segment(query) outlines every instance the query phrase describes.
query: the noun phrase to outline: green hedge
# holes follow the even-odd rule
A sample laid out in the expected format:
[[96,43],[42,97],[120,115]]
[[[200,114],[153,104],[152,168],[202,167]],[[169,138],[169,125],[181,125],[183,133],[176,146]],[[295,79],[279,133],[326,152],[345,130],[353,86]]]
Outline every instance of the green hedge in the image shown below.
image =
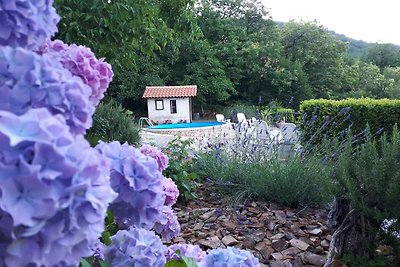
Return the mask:
[[[316,99],[303,101],[300,106],[300,110],[304,115],[305,118],[301,124],[302,138],[302,143],[315,143],[320,141],[323,136],[330,136],[342,134],[351,126],[352,132],[357,134],[363,132],[367,124],[369,125],[371,134],[380,131],[382,127],[386,133],[390,133],[394,125],[400,123],[400,100],[378,99],[360,98],[362,99],[329,100],[323,99]],[[328,124],[326,121],[327,116],[329,116]],[[345,111],[348,107],[348,112]]]
[[93,117],[93,126],[89,130],[86,137],[92,145],[96,145],[99,140],[105,141],[106,142],[119,141],[122,143],[127,142],[132,145],[136,145],[140,143],[139,127],[135,124],[133,122],[131,114],[126,110],[118,103],[112,100],[105,103],[101,103],[97,106],[96,111]]

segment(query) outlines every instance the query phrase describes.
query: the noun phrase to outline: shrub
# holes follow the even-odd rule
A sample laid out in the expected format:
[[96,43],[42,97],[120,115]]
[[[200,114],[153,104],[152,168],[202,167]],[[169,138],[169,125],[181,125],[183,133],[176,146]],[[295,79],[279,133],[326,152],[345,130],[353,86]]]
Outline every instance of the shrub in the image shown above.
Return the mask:
[[361,99],[329,100],[323,99],[306,100],[301,103],[300,110],[304,114],[304,119],[300,127],[302,134],[302,142],[319,143],[323,137],[344,134],[344,136],[350,125],[353,133],[360,133],[364,131],[368,122],[371,133],[379,132],[382,127],[386,132],[390,132],[394,124],[400,122],[400,100],[376,99],[363,98]]
[[[333,183],[333,192],[337,199],[341,200],[335,210],[339,212],[348,211],[344,214],[347,219],[342,218],[334,221],[333,225],[341,225],[338,229],[338,238],[333,239],[334,248],[338,253],[349,254],[353,256],[370,258],[374,256],[378,234],[390,238],[399,250],[400,240],[393,238],[393,234],[399,235],[400,223],[400,134],[396,125],[389,139],[385,134],[379,138],[375,138],[367,131],[366,138],[362,144],[354,147],[354,136],[349,134],[347,142],[337,142],[328,151],[327,155],[333,155],[330,165],[334,166],[332,173]],[[390,227],[385,227],[385,232],[381,226],[385,223]],[[346,240],[346,244],[341,244],[339,240]],[[394,255],[400,255],[398,250]]]
[[167,168],[164,173],[165,176],[172,179],[178,187],[179,191],[179,196],[178,200],[185,202],[186,201],[197,197],[194,191],[197,186],[196,182],[195,182],[198,177],[197,173],[194,170],[192,164],[192,159],[188,152],[191,144],[191,140],[182,140],[179,136],[168,143],[167,147],[166,152],[169,158],[169,163]]
[[225,108],[222,113],[223,113],[226,119],[231,119],[232,122],[237,122],[237,119],[236,114],[239,113],[244,113],[246,117],[248,119],[256,116],[257,110],[260,108],[254,105],[242,104],[236,104]]
[[138,144],[140,140],[139,132],[139,128],[134,124],[132,119],[128,112],[119,104],[113,101],[108,102],[99,104],[94,115],[93,120],[93,127],[88,131],[87,138],[93,146],[100,140],[108,142],[115,141],[119,141],[122,143],[127,142],[134,145]]
[[298,119],[294,110],[289,108],[285,108],[274,102],[271,102],[270,106],[264,107],[261,111],[261,117],[262,119],[267,121],[267,123],[272,124],[276,122],[284,119],[286,122],[290,122],[294,123],[298,122]]

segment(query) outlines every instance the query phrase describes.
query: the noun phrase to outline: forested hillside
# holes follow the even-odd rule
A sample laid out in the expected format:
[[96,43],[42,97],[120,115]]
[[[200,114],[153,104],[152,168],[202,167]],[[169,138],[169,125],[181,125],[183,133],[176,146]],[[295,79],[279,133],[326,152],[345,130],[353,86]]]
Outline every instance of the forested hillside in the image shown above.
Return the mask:
[[113,64],[115,76],[108,95],[132,110],[143,109],[145,105],[141,98],[146,85],[169,85],[198,84],[199,95],[195,100],[195,107],[211,108],[216,106],[229,105],[236,102],[257,104],[260,98],[263,104],[275,99],[285,106],[297,108],[301,100],[313,98],[340,98],[365,96],[376,98],[386,97],[393,98],[400,97],[400,47],[389,44],[380,44],[368,45],[364,42],[351,40],[343,36],[334,36],[325,28],[312,22],[295,23],[289,22],[280,27],[269,18],[266,8],[257,0],[204,0],[198,1],[188,0],[170,1],[156,0],[150,1],[139,0],[103,1],[55,0],[62,18],[57,38],[91,47],[97,55],[105,57]]

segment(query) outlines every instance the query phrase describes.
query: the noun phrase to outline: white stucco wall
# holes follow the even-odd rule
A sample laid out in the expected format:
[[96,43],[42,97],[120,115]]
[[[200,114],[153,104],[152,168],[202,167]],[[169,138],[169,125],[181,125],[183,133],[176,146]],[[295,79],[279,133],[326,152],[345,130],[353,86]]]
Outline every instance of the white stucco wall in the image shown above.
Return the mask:
[[[163,124],[166,120],[171,120],[174,124],[182,120],[190,123],[191,116],[190,112],[190,103],[189,98],[167,98],[163,99],[164,105],[164,110],[156,110],[155,101],[156,99],[147,99],[148,109],[148,118],[154,121],[158,121]],[[176,100],[177,108],[177,114],[171,114],[170,100]]]

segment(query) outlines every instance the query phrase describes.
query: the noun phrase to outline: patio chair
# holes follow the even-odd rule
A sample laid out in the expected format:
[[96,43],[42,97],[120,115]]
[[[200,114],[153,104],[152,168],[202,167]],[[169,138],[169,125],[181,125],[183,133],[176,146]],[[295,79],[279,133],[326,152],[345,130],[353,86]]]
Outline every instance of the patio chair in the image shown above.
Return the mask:
[[223,114],[216,114],[216,118],[217,122],[225,122],[225,118]]
[[281,123],[279,128],[282,133],[284,142],[286,144],[296,144],[298,141],[298,130],[296,125],[292,123]]
[[237,113],[237,117],[238,123],[243,123],[247,122],[246,117],[244,113]]
[[270,136],[267,123],[264,121],[260,120],[256,122],[254,126],[255,126],[255,130],[256,136],[259,141],[264,142],[270,141]]

